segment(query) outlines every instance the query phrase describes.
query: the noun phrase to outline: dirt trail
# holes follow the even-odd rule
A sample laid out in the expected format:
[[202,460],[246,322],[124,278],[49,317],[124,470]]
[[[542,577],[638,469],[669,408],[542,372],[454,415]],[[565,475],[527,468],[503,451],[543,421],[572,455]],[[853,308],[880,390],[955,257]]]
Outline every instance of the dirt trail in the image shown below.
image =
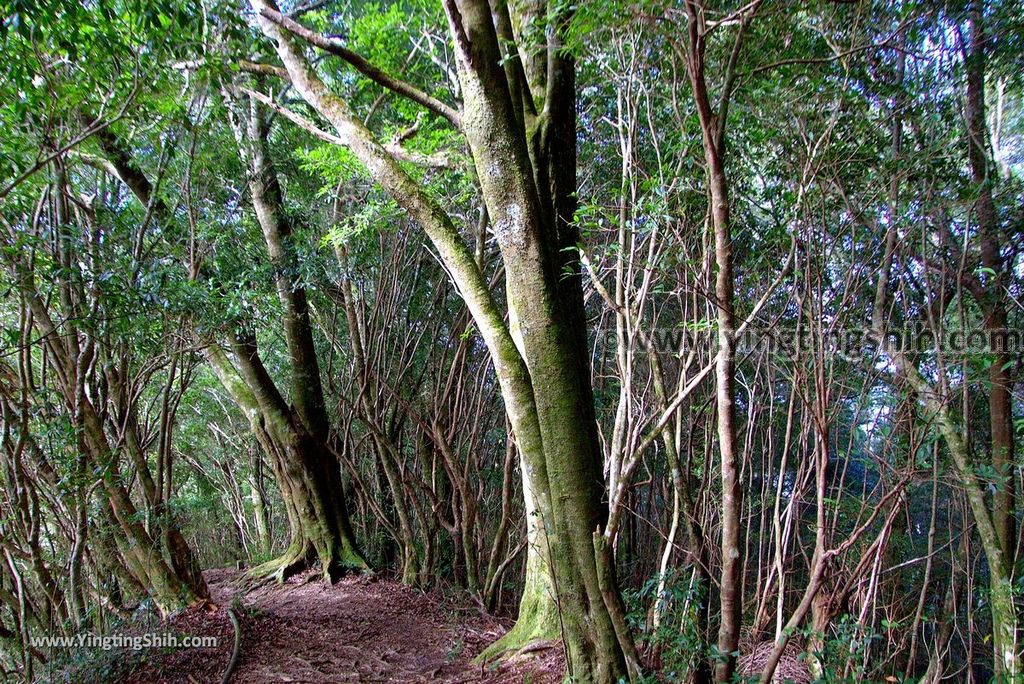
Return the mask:
[[435,599],[392,581],[353,577],[328,586],[313,575],[295,577],[283,586],[269,585],[245,595],[239,595],[237,571],[217,570],[206,573],[214,601],[220,608],[213,612],[192,611],[173,620],[172,628],[186,634],[220,636],[220,645],[214,649],[183,649],[147,655],[145,663],[126,680],[134,684],[194,684],[219,683],[230,657],[234,633],[225,608],[233,603],[242,627],[241,653],[231,679],[232,684],[261,684],[273,682],[335,683],[350,682],[446,682],[450,684],[465,682],[556,682],[561,680],[560,648],[541,649],[540,657],[506,664],[499,669],[482,669],[470,660],[504,630],[499,624],[470,612],[446,615]]

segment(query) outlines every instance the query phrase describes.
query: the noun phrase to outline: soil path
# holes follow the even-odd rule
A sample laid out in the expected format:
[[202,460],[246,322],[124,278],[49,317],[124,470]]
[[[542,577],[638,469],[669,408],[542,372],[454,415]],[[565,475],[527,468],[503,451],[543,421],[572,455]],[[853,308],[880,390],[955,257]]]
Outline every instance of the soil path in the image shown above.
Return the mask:
[[518,662],[507,663],[496,669],[484,669],[472,662],[473,656],[504,631],[498,623],[479,616],[475,611],[443,610],[437,600],[393,581],[353,577],[328,586],[313,575],[298,576],[282,586],[272,584],[243,595],[237,585],[239,571],[217,570],[206,572],[216,612],[192,611],[172,620],[171,628],[184,634],[219,636],[218,648],[190,648],[149,654],[127,681],[136,684],[194,684],[219,683],[229,660],[235,635],[225,608],[233,605],[242,627],[241,653],[231,678],[231,684],[261,684],[275,682],[332,683],[355,682],[442,682],[452,684],[464,682],[556,682],[561,680],[560,648],[551,645]]

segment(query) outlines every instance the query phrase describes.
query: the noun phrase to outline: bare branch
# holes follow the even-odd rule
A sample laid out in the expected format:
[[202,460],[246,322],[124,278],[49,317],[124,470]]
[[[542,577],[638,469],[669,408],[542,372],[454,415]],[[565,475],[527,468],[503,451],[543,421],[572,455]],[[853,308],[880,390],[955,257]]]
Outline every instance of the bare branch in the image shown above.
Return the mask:
[[265,94],[243,87],[241,91],[269,108],[285,117],[297,125],[320,139],[343,147],[347,147],[346,141],[318,127],[312,122],[289,109],[281,105]]

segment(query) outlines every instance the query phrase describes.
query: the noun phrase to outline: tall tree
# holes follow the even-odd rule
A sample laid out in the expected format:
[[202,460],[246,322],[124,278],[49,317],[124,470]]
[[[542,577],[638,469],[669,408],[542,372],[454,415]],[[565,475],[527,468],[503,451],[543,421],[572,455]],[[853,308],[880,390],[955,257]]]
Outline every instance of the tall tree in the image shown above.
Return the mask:
[[[528,83],[523,63],[505,57],[501,44],[514,38],[509,7],[501,6],[495,14],[485,2],[446,2],[445,9],[456,54],[462,103],[461,113],[375,70],[378,82],[419,102],[459,126],[469,146],[485,204],[504,260],[510,324],[506,324],[466,243],[442,208],[421,188],[315,72],[300,47],[298,37],[367,70],[365,60],[281,14],[275,4],[253,1],[263,33],[273,40],[293,87],[336,131],[338,142],[349,149],[379,184],[424,228],[457,284],[492,355],[510,419],[548,539],[549,561],[572,674],[582,680],[615,681],[627,673],[627,658],[636,661],[618,593],[606,568],[600,567],[593,532],[603,526],[602,479],[589,374],[584,349],[585,333],[578,265],[570,250],[576,241],[571,222],[575,187],[575,150],[564,142],[575,139],[575,84],[573,63],[562,44],[570,13],[560,6],[548,7],[547,68]],[[532,610],[524,619],[536,619],[545,613]],[[538,591],[530,586],[523,594],[528,597]]]

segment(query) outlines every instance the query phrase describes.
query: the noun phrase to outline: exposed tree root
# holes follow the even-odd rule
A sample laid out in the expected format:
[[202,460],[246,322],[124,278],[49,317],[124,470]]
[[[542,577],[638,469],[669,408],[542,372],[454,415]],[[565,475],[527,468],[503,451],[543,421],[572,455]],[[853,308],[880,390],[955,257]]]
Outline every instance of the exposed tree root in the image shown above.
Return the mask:
[[228,684],[235,668],[240,654],[241,642],[241,627],[237,617],[233,610],[229,606],[227,613],[234,630],[234,640],[232,653],[227,667],[221,680],[221,684]]
[[303,543],[293,543],[281,556],[251,568],[245,574],[244,582],[250,590],[271,582],[283,583],[292,577],[320,564],[323,579],[332,584],[349,573],[371,574],[371,570],[362,558],[356,555],[337,548],[327,561],[319,554],[312,542],[307,541]]
[[273,581],[280,583],[312,566],[317,558],[311,545],[299,545],[293,544],[280,556],[249,569],[244,576],[244,581],[251,589]]
[[539,593],[543,589],[538,589],[536,596],[530,597],[521,602],[519,619],[509,631],[486,648],[476,657],[475,662],[479,664],[485,664],[527,652],[531,645],[539,643],[549,643],[560,636],[556,607],[553,601]]

